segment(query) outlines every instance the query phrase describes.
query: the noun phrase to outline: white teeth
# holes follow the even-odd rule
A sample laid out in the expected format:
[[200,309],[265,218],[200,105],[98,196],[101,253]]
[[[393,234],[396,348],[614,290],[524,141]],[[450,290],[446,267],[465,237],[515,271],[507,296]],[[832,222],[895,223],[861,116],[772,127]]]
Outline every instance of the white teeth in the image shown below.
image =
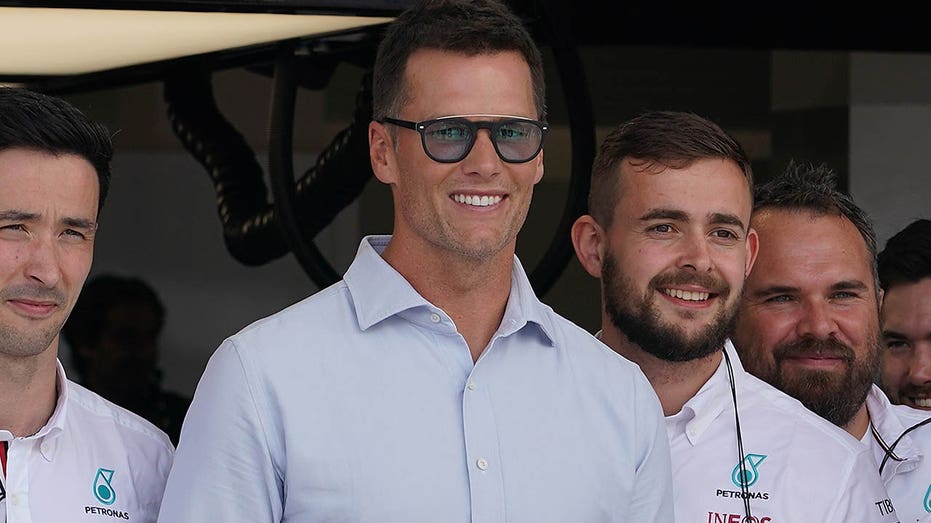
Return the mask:
[[491,196],[483,195],[485,196],[473,195],[457,194],[453,196],[454,201],[466,205],[483,207],[497,204],[502,200],[502,196]]
[[922,407],[925,408],[931,408],[931,398],[914,398],[913,400],[916,406]]
[[706,292],[690,291],[685,291],[678,289],[664,289],[663,292],[670,296],[689,301],[704,301],[708,299],[710,293]]

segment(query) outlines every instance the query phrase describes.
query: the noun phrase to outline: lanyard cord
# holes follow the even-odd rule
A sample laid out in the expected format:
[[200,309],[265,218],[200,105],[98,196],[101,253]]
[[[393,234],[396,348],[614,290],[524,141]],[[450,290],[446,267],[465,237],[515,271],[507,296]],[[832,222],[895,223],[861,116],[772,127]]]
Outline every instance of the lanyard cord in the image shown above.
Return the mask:
[[931,417],[910,427],[904,431],[898,437],[891,446],[886,447],[885,443],[872,426],[874,438],[875,436],[885,452],[885,456],[879,468],[879,473],[881,474],[890,456],[894,461],[905,461],[905,459],[897,456],[893,451],[897,445],[906,434],[931,422]]
[[744,505],[745,517],[743,521],[748,522],[753,521],[751,514],[749,488],[747,484],[748,478],[742,441],[742,436],[739,419],[735,379],[731,363],[726,348],[724,348],[723,353],[727,368],[729,381],[732,395],[735,413],[735,422],[737,442],[739,457],[738,465],[740,469],[740,486]]

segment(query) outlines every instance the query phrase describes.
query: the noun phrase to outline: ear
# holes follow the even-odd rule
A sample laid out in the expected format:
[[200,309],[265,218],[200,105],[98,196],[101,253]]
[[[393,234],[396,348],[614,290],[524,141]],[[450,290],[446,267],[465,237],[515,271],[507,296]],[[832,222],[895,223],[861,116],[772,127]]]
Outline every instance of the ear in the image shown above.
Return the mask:
[[759,249],[759,238],[757,232],[751,227],[748,232],[746,240],[747,258],[745,272],[745,278],[749,275],[753,265],[754,265]]
[[578,218],[574,223],[571,230],[572,242],[578,259],[583,268],[592,276],[601,279],[604,251],[607,239],[604,231],[592,216],[586,214]]
[[370,159],[373,172],[377,179],[384,183],[390,185],[396,183],[396,174],[397,170],[394,161],[394,148],[390,134],[384,125],[376,121],[370,122],[368,132]]

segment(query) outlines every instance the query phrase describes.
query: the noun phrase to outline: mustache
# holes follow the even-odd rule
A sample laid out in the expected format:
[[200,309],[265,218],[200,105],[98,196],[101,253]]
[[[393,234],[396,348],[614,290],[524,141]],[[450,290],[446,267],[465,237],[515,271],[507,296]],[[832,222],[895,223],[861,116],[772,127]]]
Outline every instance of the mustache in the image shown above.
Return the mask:
[[900,396],[921,397],[931,397],[931,387],[908,384],[909,385],[903,385],[901,388]]
[[21,284],[0,289],[0,300],[4,301],[11,300],[27,300],[45,302],[51,302],[59,306],[63,305],[66,300],[64,292],[56,288],[50,288],[39,285]]
[[711,293],[726,297],[730,294],[730,286],[724,281],[706,273],[697,273],[689,271],[678,271],[665,273],[655,276],[651,281],[652,288],[659,288],[675,286],[696,285],[708,289]]
[[810,337],[806,337],[795,342],[780,344],[775,346],[773,352],[774,357],[777,362],[788,358],[810,356],[828,357],[841,359],[850,364],[856,359],[852,348],[833,337],[825,339],[818,339]]

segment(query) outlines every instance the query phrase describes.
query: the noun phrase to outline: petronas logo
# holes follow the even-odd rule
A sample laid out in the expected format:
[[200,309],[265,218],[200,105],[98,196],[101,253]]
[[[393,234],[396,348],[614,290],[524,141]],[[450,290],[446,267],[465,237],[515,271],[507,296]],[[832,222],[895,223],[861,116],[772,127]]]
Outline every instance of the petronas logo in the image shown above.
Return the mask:
[[114,471],[109,469],[98,468],[95,478],[93,488],[96,499],[105,505],[110,505],[114,503],[116,499],[116,494],[111,484]]
[[751,454],[747,454],[743,460],[744,464],[743,471],[740,463],[732,470],[732,481],[735,486],[742,487],[748,487],[753,485],[759,478],[758,466],[766,459],[767,455]]

